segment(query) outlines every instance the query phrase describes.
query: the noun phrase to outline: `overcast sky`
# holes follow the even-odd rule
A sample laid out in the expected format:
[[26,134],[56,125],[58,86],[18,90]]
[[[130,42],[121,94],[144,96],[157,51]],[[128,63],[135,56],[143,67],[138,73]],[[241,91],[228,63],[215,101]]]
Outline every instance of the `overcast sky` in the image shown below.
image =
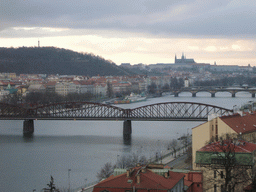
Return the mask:
[[39,38],[41,46],[52,46],[69,49],[80,52],[87,52],[99,55],[118,64],[125,63],[135,64],[140,63],[148,64],[161,63],[173,63],[175,54],[180,58],[183,51],[188,58],[194,58],[196,62],[214,63],[215,60],[218,65],[249,65],[256,66],[256,0],[133,0],[20,0],[0,0],[0,47],[36,46]]

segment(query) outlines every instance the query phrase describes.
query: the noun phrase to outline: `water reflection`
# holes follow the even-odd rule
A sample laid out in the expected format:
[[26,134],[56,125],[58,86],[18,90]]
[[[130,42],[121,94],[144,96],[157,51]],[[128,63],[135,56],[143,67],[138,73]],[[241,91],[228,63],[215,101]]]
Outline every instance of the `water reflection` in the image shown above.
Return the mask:
[[123,144],[126,145],[131,146],[132,142],[132,135],[130,134],[123,134]]
[[23,141],[28,143],[29,142],[33,142],[34,140],[34,135],[32,134],[25,134],[24,132],[23,137]]

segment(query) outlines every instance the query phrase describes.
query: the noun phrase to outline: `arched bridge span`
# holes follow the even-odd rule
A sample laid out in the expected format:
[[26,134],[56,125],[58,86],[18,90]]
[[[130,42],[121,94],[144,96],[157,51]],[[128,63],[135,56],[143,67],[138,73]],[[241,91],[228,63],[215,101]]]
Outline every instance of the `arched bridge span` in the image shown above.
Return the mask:
[[40,105],[32,107],[25,107],[3,103],[0,103],[0,117],[2,120],[29,119],[54,120],[124,120],[134,120],[157,121],[157,120],[164,121],[162,120],[171,121],[206,121],[209,115],[213,113],[217,113],[221,115],[229,115],[233,113],[232,110],[221,107],[201,103],[185,102],[171,102],[159,103],[143,106],[137,108],[129,109],[125,109],[118,107],[110,105],[98,103],[86,102],[68,102],[64,103],[56,103],[45,105]]

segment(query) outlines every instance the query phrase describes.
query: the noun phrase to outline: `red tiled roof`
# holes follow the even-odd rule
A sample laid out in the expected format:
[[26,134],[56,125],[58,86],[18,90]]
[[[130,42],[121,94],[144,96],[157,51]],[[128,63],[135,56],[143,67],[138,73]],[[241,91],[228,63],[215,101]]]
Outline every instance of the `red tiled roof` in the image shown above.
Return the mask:
[[252,132],[256,131],[256,113],[252,113],[254,114],[246,114],[242,116],[238,114],[236,114],[229,116],[225,116],[219,118],[224,122],[231,128],[236,132],[239,133],[245,133]]
[[220,141],[212,143],[209,144],[205,146],[198,150],[198,151],[213,152],[223,152],[228,150],[229,149],[234,150],[234,152],[239,153],[251,153],[256,150],[256,144],[250,143],[246,141],[240,140],[233,142],[231,141],[233,140],[224,140],[223,143]]
[[190,187],[193,183],[193,182],[186,180],[184,180],[184,185]]
[[[170,177],[166,178],[155,173],[148,169],[147,168],[146,172],[142,172],[140,171],[141,167],[136,167],[129,178],[126,173],[116,176],[109,177],[109,178],[97,184],[94,188],[100,187],[109,188],[129,188],[134,187],[137,189],[147,188],[148,189],[164,189],[164,190],[173,188],[185,175],[181,173],[177,173],[175,172],[169,171],[169,176]],[[140,183],[137,183],[137,179],[136,176],[139,171],[140,179]]]
[[202,183],[203,177],[202,176],[202,172],[195,172],[191,171],[187,173],[185,173],[185,178],[183,179],[191,181],[195,183]]

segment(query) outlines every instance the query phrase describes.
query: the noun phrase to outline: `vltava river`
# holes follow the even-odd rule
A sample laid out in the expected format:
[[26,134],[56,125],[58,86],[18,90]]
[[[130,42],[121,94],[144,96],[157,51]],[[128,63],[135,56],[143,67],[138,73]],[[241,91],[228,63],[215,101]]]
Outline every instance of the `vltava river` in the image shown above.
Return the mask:
[[[34,137],[30,139],[23,138],[22,130],[23,126],[23,121],[1,121],[0,130],[0,153],[1,157],[0,176],[0,191],[3,192],[17,191],[32,192],[35,188],[37,192],[48,185],[51,174],[57,186],[62,189],[68,189],[68,169],[71,169],[70,174],[70,180],[71,188],[76,188],[85,184],[96,180],[96,174],[107,161],[113,164],[124,154],[129,154],[134,153],[151,157],[157,152],[166,150],[166,146],[171,139],[180,137],[184,134],[191,133],[192,128],[203,122],[163,122],[159,121],[155,122],[135,121],[132,122],[132,136],[131,143],[126,144],[123,140],[123,121],[35,121],[35,128]],[[237,93],[235,98],[231,97],[230,93],[217,93],[215,98],[211,98],[209,93],[198,93],[197,97],[193,98],[187,93],[182,93],[179,97],[167,96],[159,98],[149,99],[147,101],[133,104],[118,105],[119,107],[130,108],[156,103],[176,101],[197,102],[220,106],[231,109],[236,105],[244,104],[249,101],[256,101],[249,93]]]

